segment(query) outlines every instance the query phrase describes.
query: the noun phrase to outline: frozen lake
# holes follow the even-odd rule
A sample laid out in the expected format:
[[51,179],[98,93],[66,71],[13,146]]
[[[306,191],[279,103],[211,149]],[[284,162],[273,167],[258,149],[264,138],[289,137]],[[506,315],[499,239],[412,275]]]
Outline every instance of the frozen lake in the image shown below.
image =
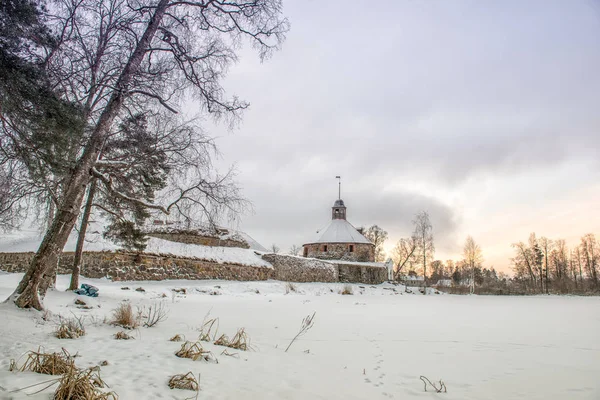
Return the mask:
[[[0,398],[10,398],[5,392],[50,379],[33,373],[12,373],[8,371],[9,360],[41,345],[52,351],[65,347],[71,354],[80,353],[75,364],[84,368],[108,359],[109,365],[102,368],[102,377],[122,399],[187,399],[194,393],[168,389],[167,382],[171,374],[191,372],[201,375],[200,399],[410,399],[433,398],[465,400],[502,399],[600,399],[600,297],[503,297],[406,294],[402,286],[380,285],[376,286],[352,285],[353,295],[341,296],[342,284],[296,284],[296,290],[286,294],[286,284],[281,282],[172,281],[158,282],[116,282],[82,279],[100,288],[100,298],[81,297],[94,309],[82,310],[73,305],[76,295],[64,292],[68,282],[68,276],[59,276],[58,291],[51,292],[44,303],[54,315],[87,314],[87,336],[73,340],[59,340],[50,335],[57,322],[44,322],[38,312],[15,309],[11,304],[2,304],[0,310],[0,384],[6,391],[0,391]],[[220,360],[217,365],[177,358],[173,354],[182,344],[167,341],[172,335],[180,334],[193,341],[198,338],[198,329],[209,312],[211,317],[219,317],[219,332],[232,336],[238,328],[245,327],[255,351],[241,352],[235,357],[220,355],[225,348],[202,342]],[[116,341],[111,335],[122,329],[101,323],[123,299],[139,307],[162,301],[169,310],[168,320],[152,328],[140,328],[132,333],[136,340]],[[314,327],[284,352],[304,317],[316,311]],[[21,274],[1,274],[0,279],[0,296],[5,299],[17,284]],[[447,394],[424,392],[420,375],[446,382]],[[47,399],[51,390],[27,397],[36,388],[9,395],[14,398]],[[187,288],[187,295],[174,295],[171,288]],[[144,293],[133,291],[140,286],[146,288]],[[120,290],[126,285],[132,290]]]

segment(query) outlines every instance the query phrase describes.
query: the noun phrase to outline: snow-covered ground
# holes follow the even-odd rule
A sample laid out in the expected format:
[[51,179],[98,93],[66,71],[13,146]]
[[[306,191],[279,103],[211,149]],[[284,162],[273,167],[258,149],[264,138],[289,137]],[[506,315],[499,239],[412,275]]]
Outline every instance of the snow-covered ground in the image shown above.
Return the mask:
[[[174,281],[154,282],[116,282],[82,279],[101,288],[99,298],[81,297],[95,308],[82,311],[74,306],[75,294],[64,292],[69,277],[59,276],[57,290],[49,293],[44,304],[56,315],[87,315],[87,336],[73,340],[59,340],[50,335],[56,322],[45,322],[36,311],[18,310],[11,304],[0,304],[0,387],[0,398],[31,399],[49,399],[51,391],[29,396],[36,388],[10,394],[6,392],[50,379],[34,373],[13,373],[8,371],[9,360],[42,345],[48,350],[66,349],[72,354],[79,354],[75,362],[81,367],[96,365],[106,359],[110,365],[101,368],[101,376],[122,399],[188,399],[193,392],[168,389],[167,382],[171,375],[190,371],[201,376],[200,399],[474,399],[478,400],[493,399],[600,399],[600,297],[507,297],[434,295],[429,296],[402,294],[403,288],[389,285],[353,285],[354,295],[340,296],[341,284],[296,284],[297,291],[286,294],[286,284],[281,282]],[[223,347],[202,343],[217,356],[219,364],[212,364],[177,358],[174,354],[182,344],[168,341],[175,334],[184,335],[189,341],[197,339],[199,327],[207,314],[219,318],[219,332],[232,336],[238,328],[245,326],[255,351],[239,352],[239,358],[222,356]],[[115,341],[111,335],[122,329],[101,323],[123,299],[138,307],[161,301],[169,308],[168,320],[152,328],[133,330],[136,340]],[[303,318],[316,311],[314,327],[285,353],[285,348],[297,331]],[[6,298],[17,284],[21,274],[0,274],[0,297]],[[419,375],[445,382],[448,392],[444,394],[424,392]],[[172,288],[187,288],[187,295],[173,294]],[[145,289],[144,294],[133,290],[140,286]],[[131,290],[120,290],[127,285]]]

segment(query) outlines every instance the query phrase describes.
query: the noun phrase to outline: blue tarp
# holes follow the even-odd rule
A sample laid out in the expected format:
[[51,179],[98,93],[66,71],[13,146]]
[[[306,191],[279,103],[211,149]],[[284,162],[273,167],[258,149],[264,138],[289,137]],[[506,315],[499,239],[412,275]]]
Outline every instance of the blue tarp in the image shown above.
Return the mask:
[[99,290],[97,287],[87,284],[81,284],[81,288],[74,291],[77,294],[82,295],[86,295],[92,297],[97,297],[98,295]]

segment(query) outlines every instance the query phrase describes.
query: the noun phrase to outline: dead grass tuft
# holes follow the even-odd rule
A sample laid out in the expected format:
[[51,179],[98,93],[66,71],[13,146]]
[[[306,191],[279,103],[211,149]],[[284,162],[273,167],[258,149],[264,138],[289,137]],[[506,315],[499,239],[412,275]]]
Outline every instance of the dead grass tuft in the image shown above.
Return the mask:
[[194,361],[198,360],[218,363],[218,360],[214,357],[213,353],[207,350],[204,350],[199,342],[194,343],[186,341],[181,347],[175,354],[177,357],[190,359]]
[[100,378],[100,368],[96,367],[80,370],[72,366],[61,378],[58,386],[53,398],[55,400],[117,400],[118,396],[113,392],[104,392],[99,389],[107,387],[106,383]]
[[214,344],[228,347],[244,351],[250,350],[250,341],[248,336],[246,332],[245,333],[245,328],[240,328],[236,333],[232,339],[229,339],[224,333],[216,340]]
[[295,285],[291,282],[287,282],[285,286],[286,294],[288,294],[291,292],[297,292],[297,286]]
[[113,335],[114,339],[119,340],[127,340],[134,339],[134,337],[130,335],[123,331],[119,331]]
[[181,335],[177,334],[176,335],[170,338],[169,341],[174,342],[181,342],[183,339]]
[[353,295],[353,289],[351,285],[345,285],[340,293],[343,295]]
[[71,369],[74,368],[74,361],[70,354],[63,348],[60,353],[44,353],[41,347],[36,351],[30,351],[25,355],[27,356],[23,365],[19,367],[17,361],[11,360],[10,367],[9,366],[10,371],[15,371],[19,372],[30,371],[42,374],[53,375],[58,375],[66,373]]
[[120,326],[126,329],[133,329],[137,328],[140,324],[141,317],[141,313],[134,313],[132,306],[128,303],[121,303],[117,308],[112,311],[113,315],[113,318],[110,323],[113,325]]
[[206,321],[201,327],[200,332],[199,340],[203,341],[208,342],[215,340],[219,325],[219,318],[214,318]]
[[197,391],[199,390],[199,383],[191,371],[186,374],[178,374],[171,377],[168,384],[170,389],[179,389]]
[[75,339],[85,335],[85,328],[83,322],[83,317],[78,318],[74,316],[73,318],[60,318],[60,323],[54,332],[54,336],[60,339]]

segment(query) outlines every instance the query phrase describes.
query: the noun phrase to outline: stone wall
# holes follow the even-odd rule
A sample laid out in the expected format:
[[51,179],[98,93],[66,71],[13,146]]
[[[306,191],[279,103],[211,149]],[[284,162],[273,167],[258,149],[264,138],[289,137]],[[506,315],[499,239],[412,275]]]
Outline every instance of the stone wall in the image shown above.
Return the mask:
[[[271,264],[274,268],[220,263],[191,258],[163,255],[108,251],[106,252],[84,252],[81,275],[90,278],[108,278],[115,281],[134,280],[150,280],[183,279],[193,280],[216,279],[248,281],[274,279],[283,281],[304,282],[347,282],[371,284],[378,284],[387,280],[387,268],[373,264],[329,261],[275,254],[265,254],[261,257]],[[34,256],[33,252],[26,253],[0,253],[0,269],[9,272],[25,272]],[[58,269],[59,274],[71,274],[74,252],[66,252],[61,256]]]
[[385,282],[388,278],[387,268],[382,266],[370,265],[346,264],[342,262],[337,264],[339,281],[342,282],[357,282],[369,284],[377,284]]
[[248,249],[249,247],[248,243],[241,241],[230,239],[221,239],[218,237],[204,236],[192,233],[161,233],[155,232],[153,233],[147,233],[148,236],[180,243],[192,244],[215,247],[235,247]]
[[[311,258],[315,258],[329,260],[339,260],[359,262],[374,262],[374,245],[362,243],[351,244],[347,243],[319,243],[317,244],[308,244],[304,245],[304,256]],[[353,252],[350,252],[350,245],[354,246]],[[324,246],[327,246],[327,251],[324,251]]]
[[262,256],[263,260],[268,262],[274,267],[273,279],[284,281],[301,282],[338,282],[338,275],[337,266],[331,263],[315,259],[298,257],[294,256],[275,254],[270,253]]
[[[266,267],[261,267],[219,263],[210,261],[172,256],[121,252],[83,252],[81,275],[90,278],[99,278],[106,277],[115,281],[128,280],[145,280],[188,279],[193,280],[210,279],[241,280],[247,281],[272,279],[273,269]],[[32,251],[28,253],[0,253],[0,269],[9,272],[25,272],[34,254]],[[58,270],[59,274],[71,273],[74,252],[65,252],[61,257]]]

